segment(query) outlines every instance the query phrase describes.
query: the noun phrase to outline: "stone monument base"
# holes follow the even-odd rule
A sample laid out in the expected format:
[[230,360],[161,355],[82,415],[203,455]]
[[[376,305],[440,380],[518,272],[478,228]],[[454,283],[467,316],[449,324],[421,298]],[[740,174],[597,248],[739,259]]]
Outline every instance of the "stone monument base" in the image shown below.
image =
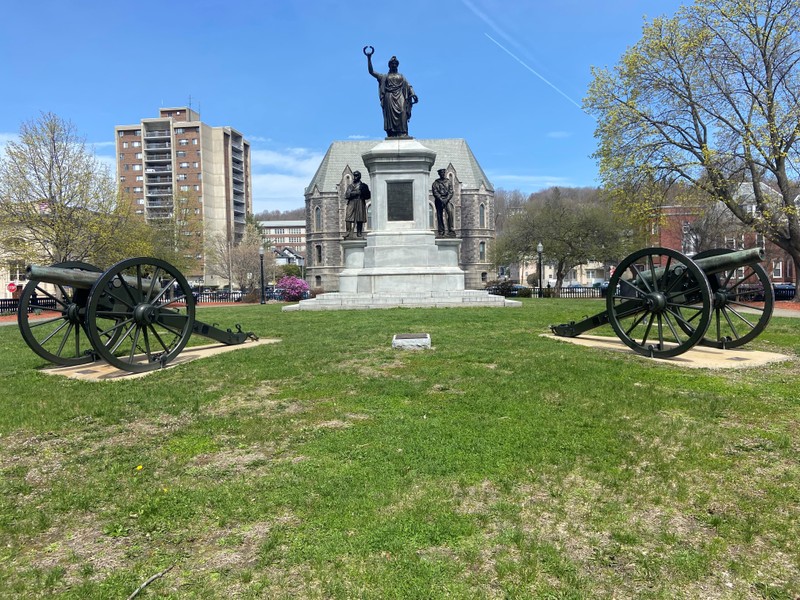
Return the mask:
[[407,292],[402,294],[374,293],[353,293],[335,292],[322,294],[312,299],[302,300],[298,303],[284,307],[282,311],[341,310],[351,310],[406,307],[411,308],[496,307],[521,307],[521,302],[508,299],[502,296],[492,295],[483,290],[459,290],[461,291],[423,292]]

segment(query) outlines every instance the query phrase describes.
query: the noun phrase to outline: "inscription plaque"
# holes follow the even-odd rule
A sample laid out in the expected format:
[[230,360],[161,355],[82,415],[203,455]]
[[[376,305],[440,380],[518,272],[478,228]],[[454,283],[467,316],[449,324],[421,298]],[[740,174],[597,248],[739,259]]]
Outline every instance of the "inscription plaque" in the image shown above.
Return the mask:
[[388,221],[414,221],[413,206],[413,181],[387,181],[387,217]]

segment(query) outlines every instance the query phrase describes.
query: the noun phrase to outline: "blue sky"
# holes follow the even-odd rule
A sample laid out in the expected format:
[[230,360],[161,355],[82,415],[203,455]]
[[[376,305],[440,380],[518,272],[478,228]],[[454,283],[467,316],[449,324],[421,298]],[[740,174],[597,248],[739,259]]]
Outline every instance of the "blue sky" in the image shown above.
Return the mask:
[[303,207],[303,192],[332,140],[384,139],[376,82],[368,73],[362,47],[373,45],[375,70],[386,73],[388,59],[394,54],[419,98],[410,123],[410,135],[419,138],[465,138],[495,187],[528,193],[554,185],[596,186],[594,120],[579,108],[588,87],[591,66],[614,66],[624,51],[640,38],[643,18],[675,14],[680,0],[406,0],[402,2],[310,0],[191,1],[40,0],[6,3],[0,23],[0,80],[6,84],[0,98],[0,144],[16,135],[22,122],[49,111],[73,122],[98,155],[114,166],[113,127],[156,116],[159,107],[191,105],[210,126],[231,126],[244,134],[252,146],[254,210]]

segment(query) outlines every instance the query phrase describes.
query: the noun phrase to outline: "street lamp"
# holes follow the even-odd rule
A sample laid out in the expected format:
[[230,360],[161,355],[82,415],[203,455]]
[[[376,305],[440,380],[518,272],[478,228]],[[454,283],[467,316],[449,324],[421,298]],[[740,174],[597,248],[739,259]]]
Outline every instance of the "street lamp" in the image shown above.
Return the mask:
[[542,285],[543,281],[542,274],[542,262],[543,246],[540,241],[537,246],[538,262],[538,287],[539,289],[538,296],[542,298]]
[[265,251],[263,245],[259,247],[260,267],[260,304],[265,304],[264,289],[264,257]]

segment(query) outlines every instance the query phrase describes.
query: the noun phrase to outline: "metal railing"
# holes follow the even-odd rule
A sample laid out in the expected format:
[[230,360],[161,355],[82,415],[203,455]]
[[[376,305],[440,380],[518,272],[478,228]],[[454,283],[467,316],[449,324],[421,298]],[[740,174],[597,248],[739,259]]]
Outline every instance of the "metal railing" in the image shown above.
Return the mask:
[[[18,311],[19,299],[0,299],[0,313],[12,313]],[[51,298],[39,298],[36,302],[37,306],[52,310],[56,310],[57,306],[56,301]],[[39,309],[29,307],[28,313],[32,313]]]

